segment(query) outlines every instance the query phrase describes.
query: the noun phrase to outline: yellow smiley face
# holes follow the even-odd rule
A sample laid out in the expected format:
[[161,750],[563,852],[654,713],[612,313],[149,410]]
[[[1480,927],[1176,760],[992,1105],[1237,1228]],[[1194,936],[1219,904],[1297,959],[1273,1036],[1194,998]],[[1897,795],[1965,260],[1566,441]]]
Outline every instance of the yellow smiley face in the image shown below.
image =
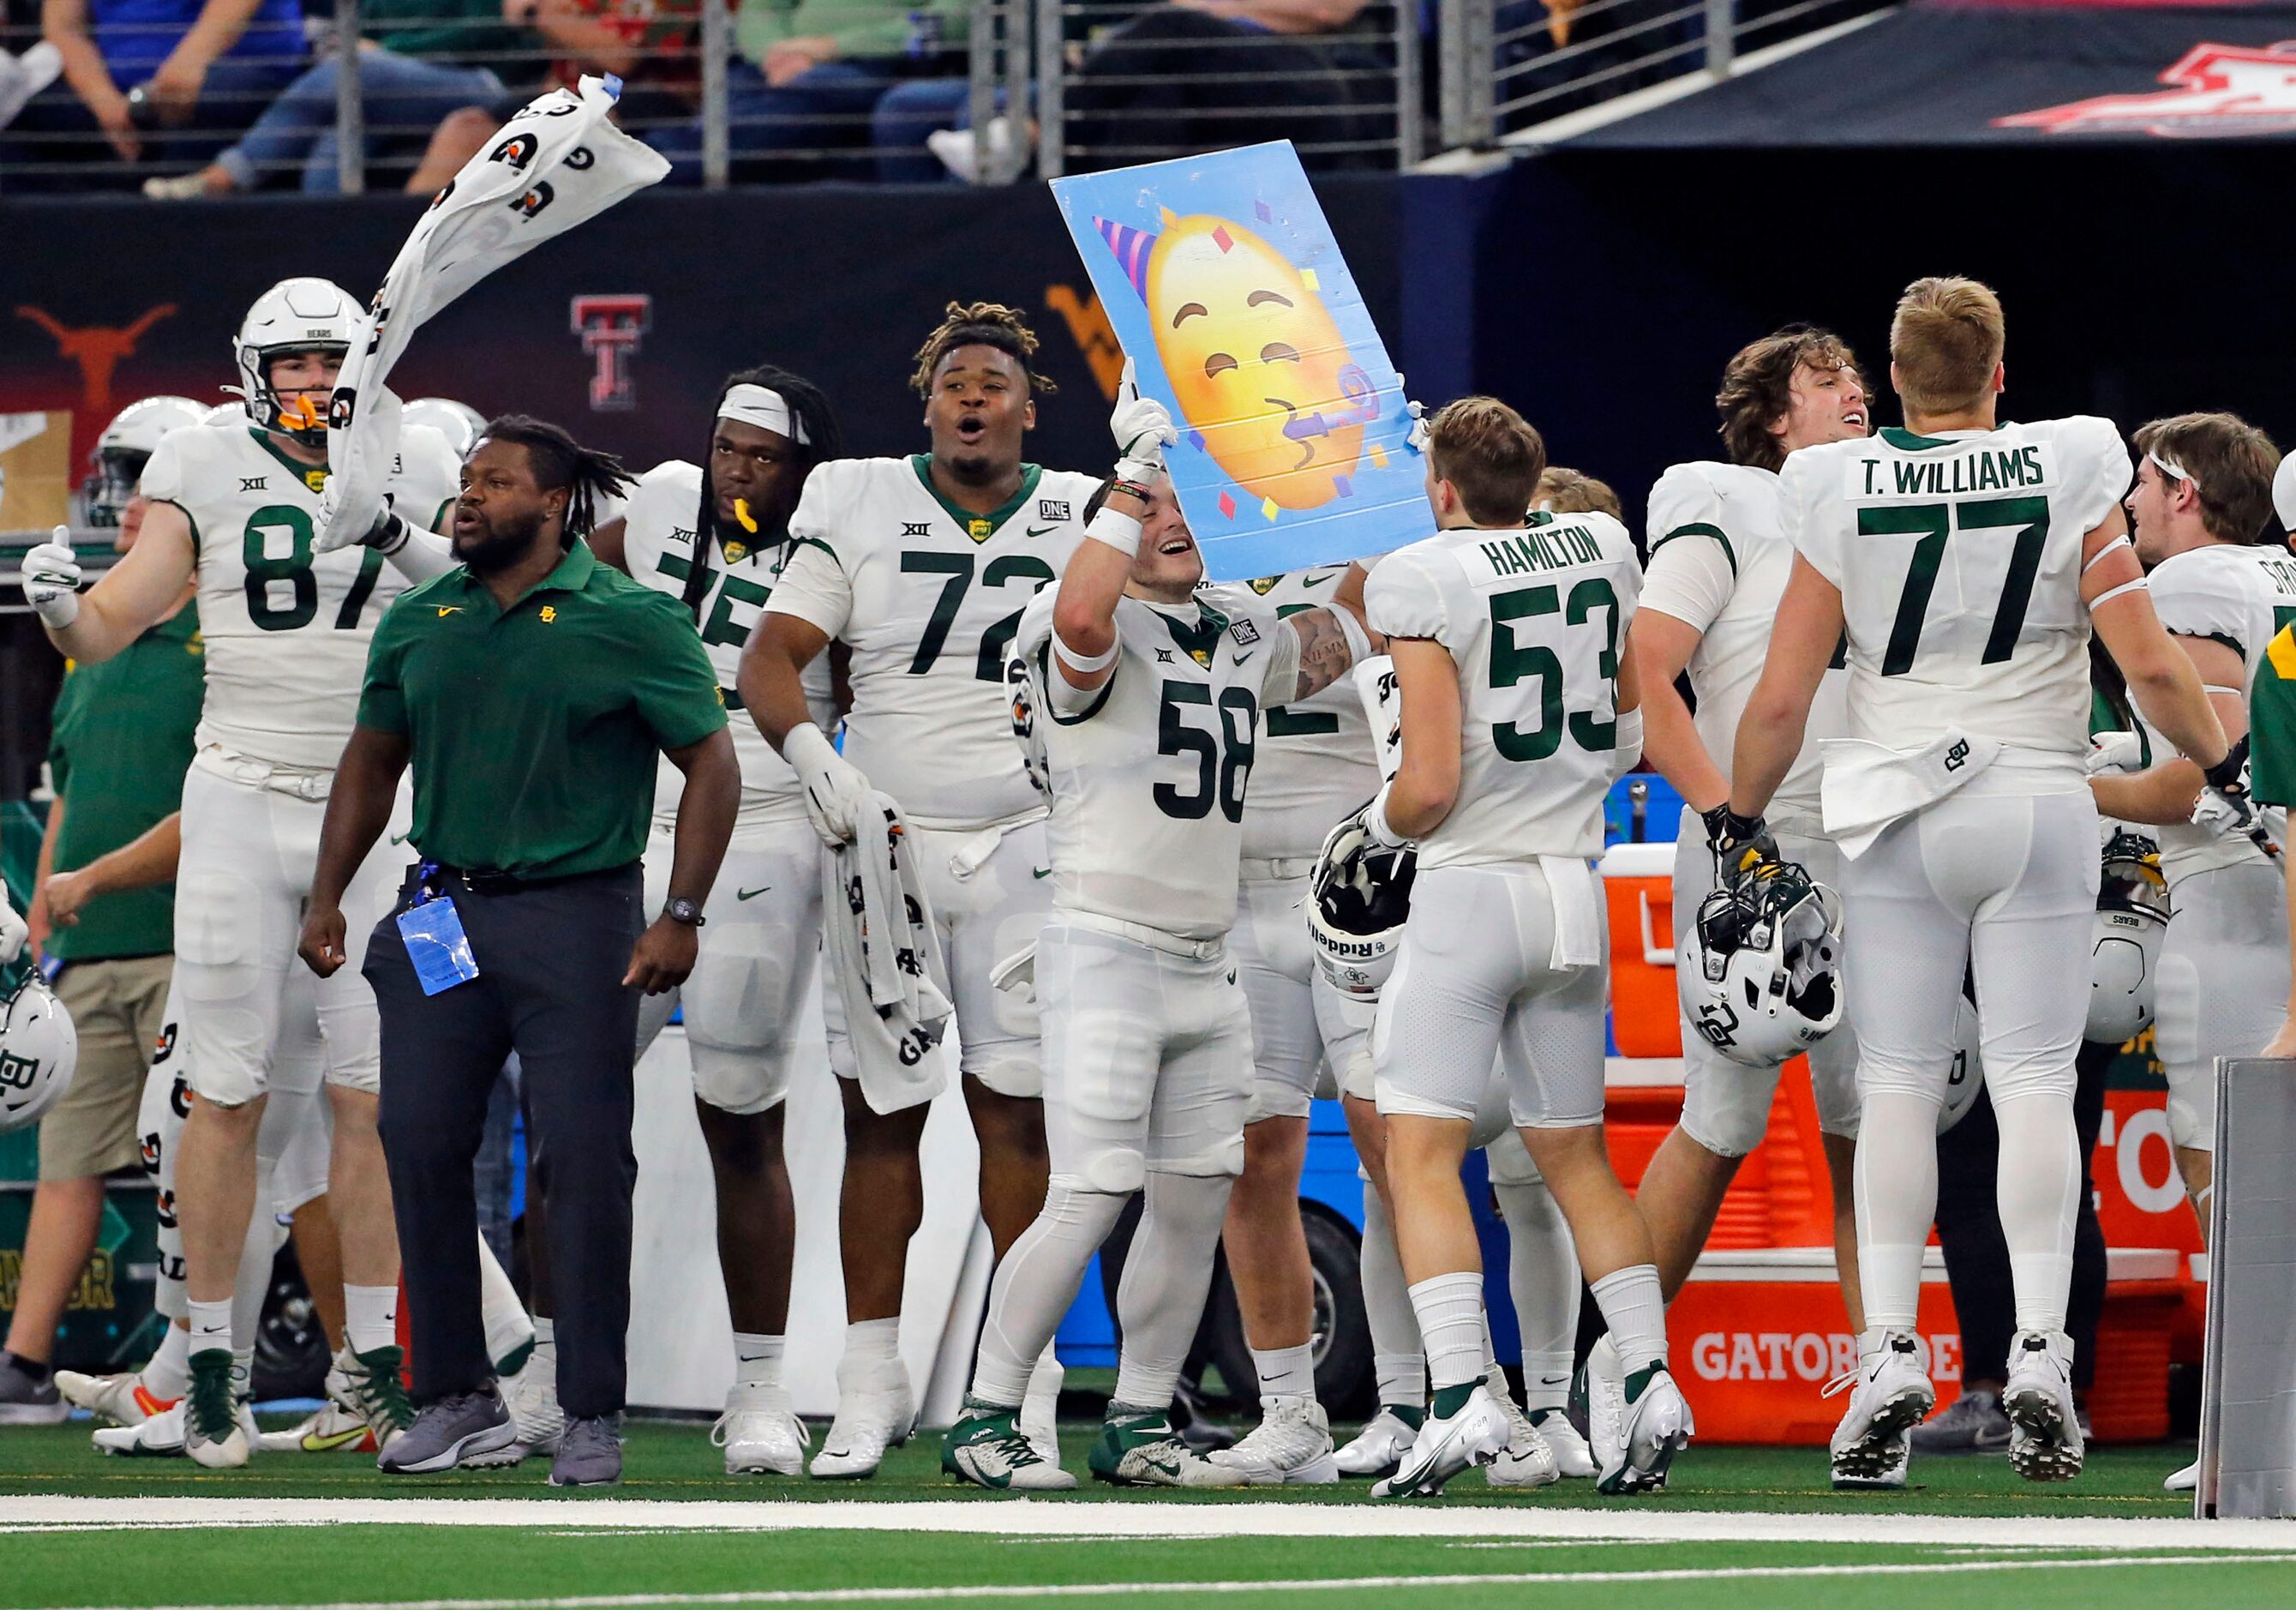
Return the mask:
[[1354,361],[1330,313],[1301,272],[1258,235],[1229,220],[1199,214],[1170,223],[1158,235],[1147,266],[1144,298],[1163,364],[1186,424],[1203,433],[1205,450],[1241,487],[1283,509],[1320,507],[1340,493],[1334,480],[1352,474],[1362,448],[1363,426],[1377,414],[1368,378]]

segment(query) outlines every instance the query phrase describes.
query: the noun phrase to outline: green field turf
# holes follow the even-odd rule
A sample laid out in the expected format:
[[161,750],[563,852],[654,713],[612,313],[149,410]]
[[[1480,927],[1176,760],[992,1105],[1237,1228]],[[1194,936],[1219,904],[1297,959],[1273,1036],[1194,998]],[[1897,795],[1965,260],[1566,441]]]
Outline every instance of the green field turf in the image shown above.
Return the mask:
[[[1522,1604],[1540,1589],[1605,1595],[1632,1607],[1843,1606],[1861,1610],[1994,1605],[2149,1610],[2171,1594],[2219,1607],[2296,1605],[2296,1539],[2193,1525],[2165,1538],[2156,1524],[2190,1514],[2189,1499],[2161,1491],[2160,1476],[2189,1456],[2180,1446],[2098,1450],[2080,1482],[2054,1488],[2021,1483],[2001,1458],[1939,1458],[1916,1464],[1918,1486],[1895,1496],[1833,1494],[1820,1450],[1694,1447],[1662,1497],[1603,1500],[1580,1482],[1521,1495],[1491,1490],[1471,1473],[1439,1505],[1373,1505],[1363,1483],[1246,1495],[1127,1495],[1088,1485],[1074,1496],[1017,1502],[950,1486],[938,1476],[936,1438],[920,1438],[867,1484],[725,1478],[701,1425],[636,1421],[628,1428],[626,1483],[611,1492],[554,1494],[540,1460],[513,1471],[386,1480],[358,1455],[260,1456],[241,1473],[96,1457],[78,1421],[62,1427],[0,1429],[0,1606],[357,1606],[496,1610],[793,1603],[1012,1604],[1071,1598],[1134,1606],[1284,1606],[1316,1600],[1398,1610],[1468,1610]],[[324,1504],[226,1511],[204,1499],[543,1499],[542,1504],[423,1505],[421,1525],[362,1504],[350,1522]],[[1611,1524],[1696,1535],[1588,1537],[1586,1528]],[[1088,1425],[1063,1427],[1069,1464],[1078,1470]],[[123,1517],[94,1499],[158,1499]],[[2213,1535],[2267,1553],[2221,1553]],[[1119,1535],[1168,1524],[1182,1536]]]

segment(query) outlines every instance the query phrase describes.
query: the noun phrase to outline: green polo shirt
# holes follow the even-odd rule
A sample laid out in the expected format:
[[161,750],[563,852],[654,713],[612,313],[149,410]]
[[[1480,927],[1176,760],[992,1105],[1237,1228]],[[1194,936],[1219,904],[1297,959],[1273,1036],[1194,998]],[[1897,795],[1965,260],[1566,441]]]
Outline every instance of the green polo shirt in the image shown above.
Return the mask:
[[560,878],[624,867],[639,859],[646,842],[660,752],[689,746],[726,725],[717,678],[688,612],[676,601],[598,562],[579,540],[549,575],[504,611],[483,583],[462,566],[401,595],[379,623],[372,644],[358,723],[410,740],[414,800],[410,840],[424,858],[463,868],[495,868],[525,879]]
[[[70,665],[54,709],[48,759],[54,788],[65,809],[53,861],[57,871],[75,870],[130,842],[178,809],[203,700],[203,649],[195,605],[188,605],[170,620],[154,627],[109,661]],[[171,883],[102,895],[86,904],[76,926],[57,930],[46,948],[70,962],[162,955],[173,950],[173,887]]]

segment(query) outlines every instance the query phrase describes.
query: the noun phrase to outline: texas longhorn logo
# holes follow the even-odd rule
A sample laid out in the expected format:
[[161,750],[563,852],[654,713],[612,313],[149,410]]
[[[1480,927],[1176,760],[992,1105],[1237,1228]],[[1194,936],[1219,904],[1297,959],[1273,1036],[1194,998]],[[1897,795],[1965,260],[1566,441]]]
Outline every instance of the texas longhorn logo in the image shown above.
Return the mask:
[[109,416],[113,410],[111,384],[117,364],[135,353],[139,341],[152,327],[177,312],[176,304],[162,304],[148,309],[125,328],[92,326],[70,329],[41,308],[27,305],[15,308],[16,316],[37,325],[56,341],[61,356],[77,364],[82,374],[85,400],[91,414]]
[[571,328],[581,339],[584,352],[593,357],[595,366],[589,383],[589,402],[594,412],[625,412],[636,408],[636,390],[628,360],[636,356],[651,322],[651,296],[644,293],[578,295],[571,300]]
[[2158,77],[2172,88],[2158,92],[2105,95],[1993,119],[1996,127],[2035,128],[2054,135],[2142,134],[2174,138],[2235,136],[2296,132],[2296,40],[2260,48],[2199,43]]

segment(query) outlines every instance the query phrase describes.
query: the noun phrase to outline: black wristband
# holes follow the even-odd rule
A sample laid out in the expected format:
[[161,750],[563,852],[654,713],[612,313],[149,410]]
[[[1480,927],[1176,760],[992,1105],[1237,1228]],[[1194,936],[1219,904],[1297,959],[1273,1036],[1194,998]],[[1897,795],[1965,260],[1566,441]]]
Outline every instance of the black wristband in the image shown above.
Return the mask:
[[411,530],[393,508],[387,507],[362,541],[364,545],[373,548],[387,556],[402,549],[411,538]]
[[2230,745],[2225,757],[2214,766],[2203,768],[2204,780],[2209,787],[2222,792],[2231,790],[2238,786],[2241,773],[2249,760],[2250,742],[2248,735],[2244,735]]

